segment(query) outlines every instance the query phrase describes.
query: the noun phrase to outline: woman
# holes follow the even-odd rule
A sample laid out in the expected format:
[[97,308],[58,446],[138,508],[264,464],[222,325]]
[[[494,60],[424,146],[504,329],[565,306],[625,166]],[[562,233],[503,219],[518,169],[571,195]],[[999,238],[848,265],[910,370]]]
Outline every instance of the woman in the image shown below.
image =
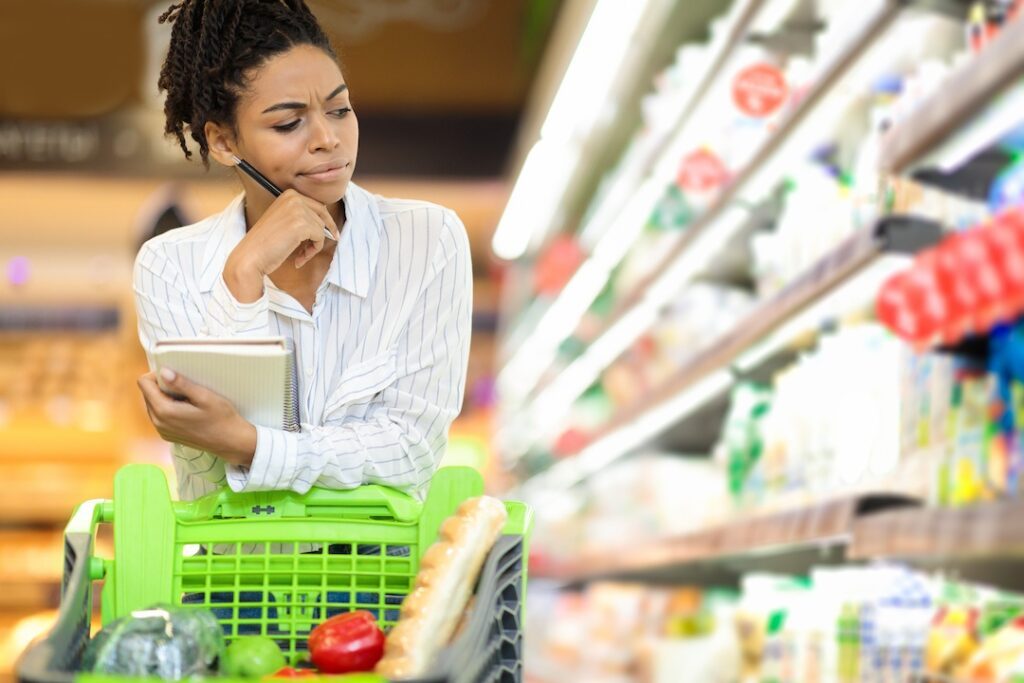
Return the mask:
[[[351,182],[358,149],[358,125],[346,84],[330,42],[303,0],[187,0],[172,5],[159,21],[173,23],[170,48],[157,85],[165,92],[166,133],[176,137],[187,159],[191,156],[184,132],[192,137],[203,161],[233,166],[235,157],[247,160],[285,192],[276,198],[236,169],[243,191],[222,213],[147,241],[136,259],[134,278],[140,340],[148,355],[158,339],[175,337],[283,336],[293,339],[299,372],[301,432],[293,433],[251,425],[225,399],[172,372],[163,378],[168,389],[187,398],[179,402],[162,393],[152,372],[138,380],[151,420],[162,438],[172,443],[181,498],[192,499],[228,484],[235,491],[286,489],[304,492],[314,485],[343,489],[378,482],[422,495],[443,453],[449,427],[462,403],[470,337],[472,282],[468,243],[463,225],[452,211],[426,202],[391,200],[370,194]],[[324,225],[338,240],[325,240]]]

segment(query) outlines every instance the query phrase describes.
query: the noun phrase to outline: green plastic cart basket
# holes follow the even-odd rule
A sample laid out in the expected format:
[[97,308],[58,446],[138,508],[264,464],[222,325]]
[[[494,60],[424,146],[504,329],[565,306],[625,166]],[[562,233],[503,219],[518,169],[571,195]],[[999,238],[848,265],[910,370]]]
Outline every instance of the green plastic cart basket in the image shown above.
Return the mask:
[[[94,581],[105,580],[100,600],[103,623],[157,603],[204,605],[215,611],[229,641],[243,634],[266,634],[277,640],[291,665],[308,659],[306,640],[311,629],[325,618],[357,608],[374,612],[385,629],[397,622],[401,600],[412,589],[421,557],[437,537],[440,525],[465,500],[483,493],[482,477],[473,469],[461,467],[441,468],[435,475],[424,503],[396,490],[370,484],[347,492],[315,488],[303,495],[290,492],[234,493],[227,489],[192,502],[171,502],[164,472],[152,465],[127,465],[116,474],[113,501],[95,500],[81,504],[66,528],[62,598],[57,622],[50,632],[27,649],[17,664],[17,678],[23,683],[128,683],[129,678],[76,673],[89,636]],[[520,502],[506,502],[509,517],[502,536],[488,556],[476,589],[476,600],[461,632],[438,658],[433,672],[420,681],[466,683],[521,681],[522,675],[522,630],[528,535],[533,521],[530,509]],[[114,559],[98,558],[92,553],[96,528],[99,523],[113,523]],[[329,678],[348,683],[378,683],[385,680],[372,674]]]

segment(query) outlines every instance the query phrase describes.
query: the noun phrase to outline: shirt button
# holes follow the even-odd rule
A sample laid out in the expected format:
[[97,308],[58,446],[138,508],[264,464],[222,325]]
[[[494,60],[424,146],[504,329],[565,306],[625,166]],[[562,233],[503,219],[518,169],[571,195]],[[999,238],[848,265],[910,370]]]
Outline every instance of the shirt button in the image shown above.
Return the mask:
[[311,367],[307,367],[305,371],[306,376],[308,377],[312,377],[313,373],[313,368]]
[[203,326],[199,328],[199,333],[202,335],[208,335],[209,331],[208,327],[204,326]]

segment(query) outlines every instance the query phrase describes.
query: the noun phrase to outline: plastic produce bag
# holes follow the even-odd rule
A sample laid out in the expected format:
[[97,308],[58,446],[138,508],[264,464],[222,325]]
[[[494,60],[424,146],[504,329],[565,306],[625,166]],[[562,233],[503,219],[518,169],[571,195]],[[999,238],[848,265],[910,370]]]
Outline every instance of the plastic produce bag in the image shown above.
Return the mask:
[[186,677],[214,673],[225,646],[221,628],[215,616],[206,609],[159,605],[134,612],[105,626],[88,644],[83,659],[83,669],[88,672],[137,676],[154,676],[167,680],[178,680]]

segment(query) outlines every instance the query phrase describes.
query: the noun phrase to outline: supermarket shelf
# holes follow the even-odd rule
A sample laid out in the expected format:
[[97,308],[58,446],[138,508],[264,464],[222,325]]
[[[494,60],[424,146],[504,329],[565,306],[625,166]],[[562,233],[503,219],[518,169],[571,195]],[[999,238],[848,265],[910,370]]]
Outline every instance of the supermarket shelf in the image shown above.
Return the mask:
[[1024,500],[1009,500],[978,504],[960,508],[927,508],[886,511],[857,520],[849,553],[851,559],[890,558],[929,568],[940,568],[966,578],[1016,589],[1024,588],[1024,578],[1020,570],[1024,557]]
[[730,185],[705,213],[689,228],[680,241],[634,289],[631,293],[624,298],[605,326],[592,337],[583,340],[589,344],[606,332],[640,303],[645,293],[697,239],[703,233],[716,224],[723,214],[741,198],[744,187],[762,171],[775,157],[780,148],[828,95],[848,71],[869,48],[880,33],[898,16],[899,4],[890,2],[865,27],[858,38],[834,61],[797,108],[781,124],[776,134],[768,139]]
[[1012,157],[1005,151],[995,148],[985,148],[955,169],[947,172],[937,168],[925,167],[913,172],[913,178],[923,184],[980,201],[988,200],[989,190],[999,174],[1003,170],[1011,163]]
[[[737,323],[731,332],[711,344],[643,400],[619,412],[604,430],[595,436],[592,442],[598,441],[683,392],[714,372],[728,368],[744,352],[802,310],[831,291],[884,253],[913,253],[938,240],[942,233],[941,227],[930,222],[903,216],[893,216],[882,220],[874,229],[853,236],[824,258],[802,276]],[[756,372],[758,366],[776,361],[775,354],[766,353],[761,361],[745,371],[749,373]]]
[[935,348],[936,352],[952,354],[963,357],[967,357],[979,360],[984,360],[989,357],[990,347],[990,340],[988,336],[980,336],[971,334],[952,345],[942,345]]
[[619,549],[615,552],[586,554],[575,561],[558,565],[530,567],[532,577],[574,584],[600,579],[636,580],[704,585],[734,585],[743,573],[750,570],[802,573],[816,565],[844,561],[856,521],[861,517],[878,511],[917,505],[916,499],[886,494],[851,496],[798,509],[754,516],[697,532],[661,539],[635,548]]
[[978,558],[982,559],[1009,558],[1024,560],[1024,499],[979,504],[958,508],[927,508],[880,513],[858,521],[851,555],[858,558],[876,557],[917,558]]
[[[889,132],[882,147],[880,163],[883,170],[897,174],[917,168],[915,176],[920,180],[975,196],[983,193],[995,172],[1005,164],[1006,158],[991,146],[997,137],[1006,132],[1005,127],[990,125],[1004,119],[999,110],[1020,122],[1019,98],[1000,97],[1024,76],[1024,21],[1018,20],[1006,27],[1000,35],[977,56],[950,75],[947,81],[917,107],[916,111]],[[937,169],[932,164],[937,158],[950,154],[968,163],[951,164],[954,168]],[[958,141],[969,146],[958,154],[952,149],[941,149]]]
[[704,395],[702,401],[684,414],[661,434],[652,440],[652,444],[655,448],[666,452],[704,454],[709,453],[721,436],[723,425],[730,405],[732,383],[721,383]]
[[774,225],[782,209],[782,203],[779,196],[774,196],[747,209],[748,213],[746,218],[716,254],[710,257],[695,278],[704,281],[730,285],[754,291],[755,283],[752,275],[754,263],[751,245],[751,240],[756,234],[769,231]]
[[28,524],[32,525],[49,524],[61,527],[66,523],[77,504],[88,498],[110,498],[113,492],[113,478],[118,469],[124,464],[123,460],[95,460],[84,458],[78,461],[69,459],[65,461],[39,459],[24,461],[2,461],[4,475],[5,493],[0,502],[0,518],[7,524]]
[[[722,224],[736,217],[738,208],[766,198],[770,188],[753,189],[764,184],[768,174],[774,174],[804,126],[844,78],[899,15],[903,5],[898,2],[887,2],[863,22],[854,38],[834,55],[815,86],[803,99],[798,107],[786,117],[776,134],[767,139],[750,161],[707,211],[689,227],[679,240],[641,281],[621,301],[606,323],[587,336],[577,327],[578,336],[587,349],[584,354],[564,370],[534,389],[533,397],[524,404],[521,416],[528,416],[532,404],[569,403],[598,377],[603,370],[643,332],[656,317],[656,313],[686,281],[691,281],[722,248],[735,230],[742,230],[745,220],[729,226]],[[533,444],[522,444],[527,449]],[[545,430],[535,430],[538,435]]]
[[805,574],[813,565],[891,559],[930,569],[941,569],[965,579],[991,583],[1010,589],[1024,588],[1024,577],[1020,570],[1024,557],[1024,500],[984,503],[961,508],[922,507],[918,499],[892,494],[864,494],[784,512],[756,516],[696,532],[652,541],[626,551],[588,553],[571,562],[533,566],[532,577],[570,584],[606,579],[730,586],[746,571],[771,571]]
[[[733,20],[721,41],[712,44],[706,70],[671,117],[673,122],[644,141],[636,163],[624,165],[587,225],[580,228],[585,233],[592,224],[606,225],[615,218],[636,192],[641,183],[655,171],[673,140],[684,127],[712,87],[720,78],[730,56],[745,37],[765,0],[734,0],[730,14]],[[587,144],[584,157],[579,165],[579,177],[574,177],[567,193],[567,203],[573,207],[584,202],[596,190],[601,178],[600,170],[615,165],[628,145],[629,137],[640,124],[639,111],[632,107],[621,107],[615,121],[604,127],[606,139]],[[722,10],[723,2],[677,3],[662,27],[662,34],[671,33],[674,37],[668,50],[654,48],[648,52],[664,56],[677,48],[680,43],[696,37],[695,26],[705,27],[713,16]],[[538,322],[546,317],[543,313],[535,313],[518,320],[500,351],[503,364],[508,363],[522,343],[544,327]],[[645,71],[642,76],[638,70],[632,77],[634,91],[619,97],[621,102],[640,102],[651,81]],[[561,308],[556,300],[548,303],[547,310]],[[518,315],[526,313],[524,301]],[[600,288],[596,288],[592,297],[598,296]],[[574,209],[571,213],[582,213],[582,209]],[[526,138],[533,139],[535,134],[527,134]]]

